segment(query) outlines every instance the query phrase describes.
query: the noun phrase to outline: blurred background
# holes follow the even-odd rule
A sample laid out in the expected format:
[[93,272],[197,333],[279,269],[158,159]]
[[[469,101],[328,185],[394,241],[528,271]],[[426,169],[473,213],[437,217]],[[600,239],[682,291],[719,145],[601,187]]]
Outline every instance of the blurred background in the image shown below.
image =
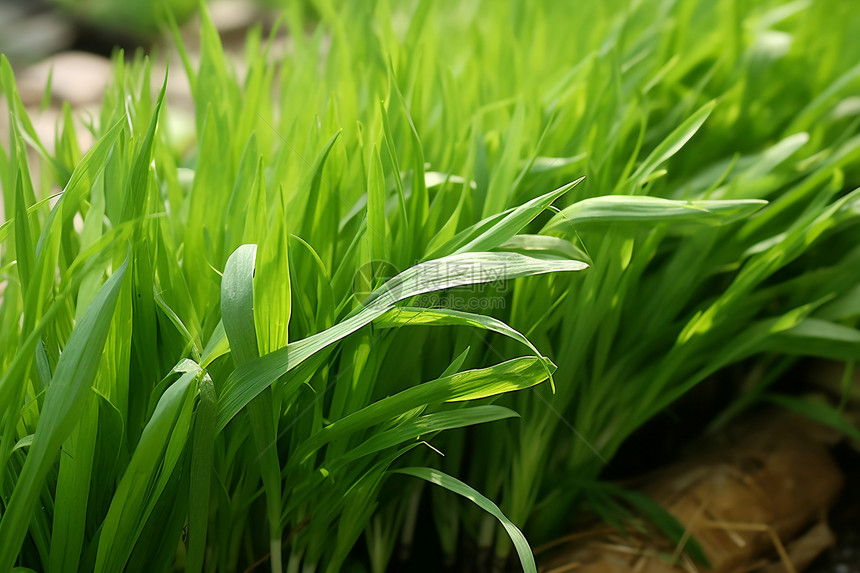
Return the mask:
[[[109,56],[115,46],[127,48],[150,46],[159,35],[159,31],[169,12],[178,23],[184,23],[192,16],[197,6],[197,0],[0,0],[0,49],[13,63],[26,64],[64,50],[84,51]],[[228,0],[212,2],[213,15],[218,14],[225,26],[230,27],[230,20],[239,26],[258,20],[261,10],[277,8],[276,2],[260,0]]]
[[[37,132],[50,149],[57,121],[62,117],[63,104],[68,104],[78,125],[84,126],[87,117],[97,111],[112,73],[111,56],[121,49],[128,60],[139,50],[150,54],[154,77],[163,77],[171,62],[167,101],[172,110],[169,129],[179,137],[191,141],[194,136],[193,101],[169,23],[172,18],[192,60],[198,59],[198,0],[0,0],[0,53],[8,58],[14,70],[20,95]],[[226,54],[233,57],[237,72],[246,67],[242,58],[247,32],[251,27],[259,26],[265,35],[271,31],[287,3],[283,0],[213,0],[206,3],[212,21],[220,33]],[[8,115],[5,100],[0,103],[0,137],[7,138]],[[87,129],[78,129],[77,133],[82,150],[92,145]],[[289,2],[291,9],[313,14],[311,2]],[[288,42],[283,25],[275,39],[275,44]]]

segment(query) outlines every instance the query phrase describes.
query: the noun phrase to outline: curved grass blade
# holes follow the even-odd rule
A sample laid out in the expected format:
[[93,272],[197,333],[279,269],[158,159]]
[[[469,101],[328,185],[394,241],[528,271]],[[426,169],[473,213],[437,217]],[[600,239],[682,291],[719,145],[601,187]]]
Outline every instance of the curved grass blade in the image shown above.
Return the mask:
[[517,252],[532,256],[537,255],[547,257],[553,256],[563,258],[579,260],[591,264],[590,255],[571,241],[554,236],[522,234],[513,237],[499,246],[498,250]]
[[667,136],[648,156],[639,166],[630,178],[638,182],[644,181],[655,171],[658,166],[670,158],[682,148],[696,133],[714,109],[716,102],[712,101],[703,106]]
[[460,372],[412,387],[381,400],[330,424],[309,438],[291,455],[290,464],[302,464],[320,448],[330,442],[383,422],[412,409],[434,403],[471,401],[531,387],[547,379],[547,372],[555,371],[555,365],[547,358],[524,357],[511,360],[486,368]]
[[420,478],[458,494],[471,501],[500,521],[510,537],[516,550],[525,573],[537,573],[535,561],[530,547],[525,537],[516,525],[507,518],[497,505],[474,489],[453,477],[435,469],[423,467],[412,467],[394,470],[391,472]]
[[767,201],[755,199],[737,200],[695,200],[691,201],[673,200],[650,196],[609,195],[582,200],[566,208],[551,219],[541,232],[560,231],[578,227],[584,224],[603,223],[624,223],[653,225],[657,223],[672,223],[674,228],[678,225],[704,225],[715,226],[728,224],[742,219],[751,215],[766,205]]
[[510,338],[528,347],[538,357],[543,356],[537,349],[525,336],[502,321],[490,316],[450,309],[442,309],[405,306],[392,309],[373,322],[376,328],[398,328],[406,326],[466,326],[473,327],[494,332]]
[[450,429],[465,427],[520,416],[515,411],[496,405],[484,405],[456,410],[432,413],[408,421],[394,428],[373,434],[370,438],[327,465],[335,466],[390,448],[407,441],[429,434]]
[[230,376],[219,399],[218,430],[222,430],[230,420],[256,396],[282,376],[318,352],[370,323],[394,307],[397,302],[422,294],[445,289],[554,272],[583,270],[588,266],[580,261],[562,260],[546,260],[514,253],[469,253],[446,257],[414,266],[391,279],[373,294],[370,301],[353,315],[325,331],[293,343],[239,367]]
[[[259,351],[254,312],[254,280],[257,245],[241,245],[230,257],[226,263],[221,286],[221,307],[224,330],[230,345],[234,361],[238,365],[246,364],[259,357]],[[272,573],[281,573],[281,531],[280,527],[281,499],[280,466],[277,450],[273,445],[278,436],[274,426],[272,397],[270,389],[265,389],[248,404],[253,439],[259,454],[260,469],[266,496],[267,513],[270,525],[270,560]]]
[[558,198],[579,184],[585,178],[580,178],[574,181],[529,201],[519,206],[496,215],[492,215],[462,231],[447,242],[427,255],[425,260],[435,258],[441,255],[492,250],[514,237],[518,232],[553,203]]
[[100,573],[123,570],[131,554],[135,543],[175,466],[188,436],[188,432],[175,431],[183,417],[190,417],[191,400],[188,392],[201,371],[189,360],[183,360],[182,369],[176,368],[172,372],[185,371],[162,395],[145,427],[127,467],[118,485],[101,528],[94,571]]

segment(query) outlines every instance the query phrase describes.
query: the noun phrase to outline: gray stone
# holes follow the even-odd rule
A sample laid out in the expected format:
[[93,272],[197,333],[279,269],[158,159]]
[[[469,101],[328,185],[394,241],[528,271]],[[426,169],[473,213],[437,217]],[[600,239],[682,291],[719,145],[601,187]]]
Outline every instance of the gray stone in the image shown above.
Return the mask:
[[57,102],[67,101],[74,107],[100,102],[110,78],[113,67],[110,60],[104,57],[84,52],[69,51],[57,54],[27,68],[19,76],[19,89],[24,104],[35,105],[41,101],[52,67],[51,98]]

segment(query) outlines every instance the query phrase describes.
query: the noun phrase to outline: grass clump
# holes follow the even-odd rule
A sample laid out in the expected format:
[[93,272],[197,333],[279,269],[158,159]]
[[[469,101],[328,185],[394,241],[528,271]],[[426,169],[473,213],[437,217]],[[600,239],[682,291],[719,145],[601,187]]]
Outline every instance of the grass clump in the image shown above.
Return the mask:
[[[315,2],[320,20],[310,35],[299,4],[285,14],[292,51],[281,58],[257,30],[249,35],[242,68],[225,56],[216,32],[203,14],[199,63],[179,48],[194,100],[192,143],[170,129],[182,116],[154,85],[148,58],[116,56],[114,79],[99,114],[85,123],[96,144],[80,150],[72,114],[67,111],[51,151],[39,139],[18,96],[9,62],[0,62],[0,77],[11,115],[9,142],[0,155],[5,221],[0,229],[3,300],[0,310],[0,461],[0,571],[16,565],[39,570],[240,570],[264,558],[273,571],[339,571],[356,562],[351,550],[364,534],[372,571],[384,571],[397,544],[414,545],[423,481],[435,483],[433,510],[443,552],[453,557],[464,532],[481,548],[503,557],[514,547],[525,570],[535,566],[520,526],[534,542],[555,534],[584,498],[609,519],[623,508],[594,481],[629,434],[706,377],[735,361],[763,355],[776,373],[798,353],[852,360],[857,356],[858,206],[858,72],[847,53],[860,25],[844,3],[585,2],[576,12],[557,2],[372,4]],[[767,396],[767,378],[745,395],[735,410]]]

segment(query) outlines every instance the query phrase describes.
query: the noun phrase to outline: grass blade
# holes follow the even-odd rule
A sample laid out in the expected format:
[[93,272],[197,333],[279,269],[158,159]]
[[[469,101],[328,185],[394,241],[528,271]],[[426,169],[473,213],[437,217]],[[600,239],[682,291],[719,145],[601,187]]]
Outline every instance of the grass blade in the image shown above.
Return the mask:
[[11,569],[27,530],[33,507],[44,484],[45,477],[53,464],[61,446],[79,421],[90,395],[89,391],[100,361],[121,286],[128,264],[129,259],[107,280],[70,336],[46,394],[45,401],[26,461],[6,511],[0,521],[0,570]]
[[531,549],[524,535],[502,512],[497,505],[474,489],[462,482],[436,469],[416,467],[396,469],[391,472],[417,477],[444,488],[469,500],[497,519],[508,533],[520,559],[521,564],[525,573],[537,573],[537,569]]

